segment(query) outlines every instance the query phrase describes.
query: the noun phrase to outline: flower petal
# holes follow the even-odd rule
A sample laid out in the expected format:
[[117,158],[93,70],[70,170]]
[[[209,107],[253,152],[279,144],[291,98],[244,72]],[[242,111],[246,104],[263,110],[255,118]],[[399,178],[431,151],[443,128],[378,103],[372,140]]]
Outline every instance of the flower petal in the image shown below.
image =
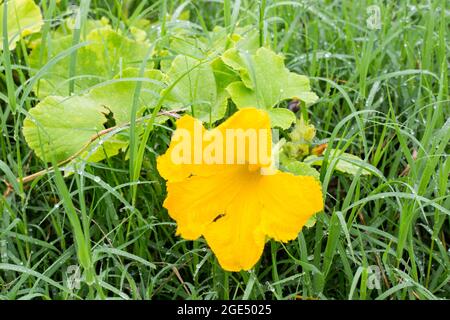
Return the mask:
[[[179,144],[185,142],[182,140],[193,137],[195,127],[201,128],[201,135],[205,130],[200,121],[188,115],[185,115],[176,121],[176,125],[177,129],[173,133],[169,147],[165,154],[157,158],[157,169],[162,177],[169,181],[180,181],[188,177],[192,174],[193,167],[192,169],[194,150],[194,144],[191,142],[190,151],[190,156],[188,156],[192,161],[191,163],[176,163],[173,159],[173,155],[176,150],[176,148]],[[189,133],[191,137],[185,137],[184,133]]]
[[169,214],[177,223],[178,228],[176,232],[186,239],[196,239],[203,234],[206,227],[214,221],[218,216],[225,213],[226,208],[239,192],[245,184],[242,180],[244,168],[241,166],[230,166],[227,170],[223,170],[217,174],[206,177],[200,176],[193,176],[183,181],[173,182],[167,182],[167,188],[168,194],[163,206],[168,209]]
[[269,114],[266,111],[250,107],[248,108],[244,108],[235,113],[224,122],[217,127],[217,129],[223,131],[226,129],[269,129],[270,131],[271,126]]
[[265,239],[265,235],[258,227],[261,207],[257,198],[253,196],[247,190],[246,194],[241,194],[233,200],[227,208],[223,217],[212,223],[205,230],[204,237],[214,253],[223,269],[230,271],[250,270],[260,258],[264,249]]
[[310,176],[296,176],[292,174],[283,172],[279,172],[274,175],[268,175],[261,178],[258,190],[260,200],[263,206],[261,214],[261,227],[264,233],[275,240],[285,242],[295,239],[305,224],[312,215],[323,210],[323,201],[320,183],[314,178]]
[[[297,176],[275,170],[273,175],[262,175],[271,171],[262,170],[272,163],[251,162],[254,141],[245,134],[247,129],[266,130],[264,135],[257,135],[258,148],[262,145],[270,159],[271,145],[270,120],[267,112],[253,108],[248,108],[237,112],[222,124],[212,130],[206,131],[199,121],[189,116],[185,116],[177,121],[177,127],[168,150],[164,155],[158,158],[158,170],[167,181],[168,194],[164,206],[178,225],[177,233],[186,239],[194,240],[203,235],[224,269],[232,271],[248,270],[256,264],[263,252],[266,235],[280,241],[288,241],[294,239],[311,216],[324,208],[320,183],[311,176]],[[227,134],[229,129],[240,130],[240,138],[246,139],[244,148],[235,146],[230,149]],[[209,161],[219,153],[227,154],[230,150],[234,151],[231,163],[227,162]],[[188,154],[187,163],[180,163],[175,161],[180,150]],[[224,138],[222,144],[217,146],[212,143],[217,136]],[[184,136],[188,143],[188,149],[179,143]],[[199,149],[202,155],[200,163],[196,159]],[[208,155],[209,148],[213,152],[209,159],[203,155]],[[239,139],[234,131],[234,139]],[[259,161],[261,153],[257,149]],[[200,149],[197,144],[201,138]]]
[[[234,158],[234,163],[244,162],[258,168],[271,166],[271,152],[272,140],[271,123],[269,115],[266,111],[250,107],[242,109],[234,114],[215,129],[220,131],[223,137],[226,137],[225,141],[228,146],[224,146],[224,154],[228,154],[226,147],[230,147],[230,144],[234,144],[233,152]],[[246,140],[240,140],[245,142],[245,153],[242,155],[239,154],[239,141],[243,136]],[[234,140],[230,140],[231,136]]]
[[[247,108],[236,113],[216,128],[208,131],[203,127],[201,121],[187,115],[176,121],[177,128],[173,134],[170,145],[166,153],[157,159],[158,172],[168,181],[180,181],[192,175],[208,176],[234,165],[255,165],[256,168],[270,165],[271,149],[271,142],[270,119],[266,112],[253,108]],[[245,152],[239,151],[239,139],[245,143]],[[220,151],[219,161],[214,161],[215,150]],[[232,150],[231,162],[227,160],[228,149]],[[209,148],[217,142],[218,148]],[[214,156],[209,156],[210,149]],[[253,136],[256,140],[250,141]],[[230,144],[233,148],[229,148]]]

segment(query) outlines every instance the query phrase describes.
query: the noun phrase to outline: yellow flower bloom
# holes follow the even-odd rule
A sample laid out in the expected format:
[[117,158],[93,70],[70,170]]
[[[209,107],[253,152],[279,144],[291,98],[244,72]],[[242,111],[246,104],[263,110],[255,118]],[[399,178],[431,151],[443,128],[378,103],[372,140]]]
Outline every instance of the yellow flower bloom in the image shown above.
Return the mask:
[[[208,131],[202,127],[200,122],[187,114],[177,121],[177,127],[167,152],[157,159],[158,172],[167,180],[167,197],[164,204],[170,215],[177,223],[177,233],[187,240],[194,240],[203,236],[225,270],[236,271],[251,269],[261,257],[267,237],[284,242],[294,239],[311,216],[323,209],[322,193],[320,183],[311,176],[298,176],[277,170],[269,174],[263,171],[272,165],[266,161],[267,157],[255,157],[253,153],[270,156],[271,150],[270,118],[265,111],[253,108],[246,108],[237,112],[218,127]],[[233,129],[241,132],[268,132],[268,134],[254,135],[257,139],[257,149],[250,142],[240,154],[237,146],[230,147],[230,140],[216,137],[226,137]],[[176,161],[179,154],[184,154],[182,163]],[[219,162],[223,151],[223,159],[234,160]],[[186,146],[186,139],[191,139],[191,143]],[[221,143],[221,147],[217,147],[217,140]],[[203,152],[203,157],[199,162],[199,157]],[[203,138],[198,138],[199,132]],[[216,152],[210,153],[211,148]],[[186,133],[192,133],[189,137]]]

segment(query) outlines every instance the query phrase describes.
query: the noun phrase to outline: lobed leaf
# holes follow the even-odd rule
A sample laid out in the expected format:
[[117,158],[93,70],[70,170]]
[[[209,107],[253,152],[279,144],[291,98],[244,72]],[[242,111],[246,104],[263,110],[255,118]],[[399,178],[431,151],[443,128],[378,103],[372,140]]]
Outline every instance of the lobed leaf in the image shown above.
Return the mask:
[[[84,40],[88,43],[86,46],[80,48],[77,52],[75,75],[75,93],[82,93],[93,86],[106,80],[110,80],[118,73],[122,70],[132,67],[138,67],[150,49],[150,44],[134,40],[127,37],[116,31],[112,30],[110,26],[97,28],[90,31]],[[37,95],[41,99],[50,95],[54,95],[65,96],[69,95],[69,75],[70,55],[67,55],[52,66],[42,78],[37,83],[34,90]],[[63,36],[59,35],[49,40],[47,44],[38,43],[31,53],[29,59],[32,70],[32,75],[35,75],[38,70],[45,67],[46,63],[64,51],[72,47],[72,35]],[[152,63],[150,62],[145,66],[152,69]]]
[[57,162],[66,159],[78,152],[90,139],[94,135],[104,129],[103,123],[107,120],[102,113],[107,111],[88,97],[80,96],[75,96],[67,98],[56,96],[49,96],[42,101],[34,108],[30,110],[29,115],[24,121],[23,132],[28,145],[34,150],[38,157],[47,162],[51,162],[53,157]]
[[[163,85],[161,81],[163,77],[162,73],[156,70],[146,70],[143,79],[133,78],[138,75],[139,69],[125,69],[122,74],[129,78],[117,78],[112,82],[95,88],[85,95],[68,97],[50,96],[41,101],[36,107],[32,108],[24,122],[23,133],[28,144],[42,160],[50,162],[53,158],[57,161],[62,161],[76,154],[90,143],[93,137],[101,131],[112,126],[120,126],[126,124],[130,121],[132,104],[137,80],[147,80],[142,83],[137,116],[141,116],[145,110],[153,108]],[[116,154],[128,146],[128,140],[126,136],[120,135],[101,142],[102,147],[90,156],[89,161],[98,161]],[[114,122],[108,124],[108,120]]]
[[273,111],[275,106],[284,100],[295,99],[302,101],[307,105],[314,103],[318,98],[316,94],[311,91],[309,80],[306,76],[299,75],[291,72],[285,67],[283,57],[266,48],[259,48],[253,55],[246,52],[239,52],[236,48],[226,52],[222,58],[225,63],[239,72],[241,76],[241,81],[231,83],[227,88],[231,98],[238,108],[255,107],[269,111],[271,113],[272,125],[286,129],[295,121],[295,115],[290,111]]
[[4,22],[3,19],[5,7],[7,3],[7,23],[6,21],[9,49],[12,50],[16,47],[16,43],[19,39],[31,34],[39,32],[43,23],[42,15],[39,6],[32,0],[8,0],[0,4],[0,50],[3,50],[3,26]]
[[168,88],[161,94],[166,96],[165,105],[170,109],[175,109],[186,108],[188,113],[203,121],[211,123],[222,118],[225,114],[227,105],[227,96],[224,91],[217,87],[216,78],[217,76],[219,83],[223,83],[225,76],[221,75],[216,68],[216,75],[212,66],[208,61],[202,61],[183,55],[178,55],[174,60],[170,68],[167,73],[167,80]]

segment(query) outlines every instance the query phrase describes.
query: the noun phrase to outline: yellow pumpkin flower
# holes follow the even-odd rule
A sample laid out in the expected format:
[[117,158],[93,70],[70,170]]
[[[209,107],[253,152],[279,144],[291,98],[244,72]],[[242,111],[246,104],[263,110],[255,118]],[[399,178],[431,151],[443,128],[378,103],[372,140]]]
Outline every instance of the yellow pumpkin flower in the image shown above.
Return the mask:
[[[161,176],[167,180],[167,197],[163,203],[169,214],[177,223],[177,234],[188,240],[194,240],[203,236],[214,253],[223,269],[230,271],[250,270],[260,258],[264,248],[266,237],[285,242],[295,239],[304,225],[313,214],[323,210],[323,201],[320,183],[311,176],[296,176],[290,173],[270,169],[272,165],[271,154],[272,142],[270,120],[268,113],[260,109],[246,108],[237,112],[219,126],[207,131],[199,120],[187,115],[179,119],[169,147],[166,153],[157,159],[157,166]],[[235,142],[238,137],[246,139],[244,147]]]

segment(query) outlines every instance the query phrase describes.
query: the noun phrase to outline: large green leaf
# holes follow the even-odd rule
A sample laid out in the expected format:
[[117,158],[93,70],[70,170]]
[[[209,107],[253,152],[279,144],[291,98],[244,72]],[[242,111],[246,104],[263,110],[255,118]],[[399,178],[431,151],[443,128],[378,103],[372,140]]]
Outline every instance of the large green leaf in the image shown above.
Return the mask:
[[[113,30],[109,27],[103,27],[105,28],[96,29],[90,32],[86,39],[90,44],[86,49],[93,52],[97,60],[94,61],[98,68],[102,70],[102,74],[111,78],[123,69],[127,67],[139,67],[150,49],[150,45],[148,43],[136,41],[125,36]],[[152,63],[148,62],[145,68],[149,69],[153,67]]]
[[238,50],[227,51],[222,58],[225,63],[239,72],[242,80],[230,84],[227,89],[230,94],[231,98],[238,108],[255,107],[268,110],[272,117],[272,125],[286,129],[295,121],[295,117],[287,112],[274,109],[277,104],[288,99],[297,99],[302,101],[307,105],[314,103],[317,99],[317,95],[311,91],[309,79],[305,76],[290,72],[285,66],[283,57],[266,48],[260,48],[253,54],[238,51]]
[[[89,44],[78,49],[76,63],[75,75],[74,79],[75,83],[75,93],[81,93],[96,84],[111,79],[122,70],[129,67],[138,67],[148,52],[150,45],[144,42],[135,41],[108,27],[97,28],[91,31],[84,40]],[[69,76],[70,54],[68,54],[51,67],[47,69],[45,74],[37,83],[35,87],[35,91],[39,98],[43,98],[50,95],[57,95],[64,96],[69,95]],[[30,66],[32,69],[32,75],[45,66],[48,61],[72,47],[72,35],[63,36],[59,35],[51,39],[45,45],[39,44],[32,51],[30,55]],[[153,63],[149,62],[146,67],[151,68]]]
[[56,161],[60,161],[68,158],[78,152],[89,142],[90,138],[105,128],[103,124],[107,121],[103,113],[108,111],[88,97],[78,96],[67,98],[55,96],[48,96],[34,108],[30,110],[29,115],[24,122],[23,133],[28,144],[43,161],[50,162],[54,156]]
[[[63,20],[53,32],[51,30],[52,38],[56,38],[65,36],[69,35],[73,35],[74,30],[76,30],[76,25],[77,21],[76,17],[71,16]],[[109,26],[109,19],[103,16],[100,20],[92,19],[86,19],[83,24],[83,30],[82,34],[88,34],[92,31],[96,29]]]
[[[223,101],[225,110],[223,111],[226,112],[226,108],[228,103],[229,94],[227,90],[228,85],[234,82],[239,80],[238,74],[232,69],[225,64],[220,58],[216,58],[211,64],[213,71],[216,83],[217,93],[217,101]],[[220,117],[224,116],[220,113]]]
[[228,49],[250,50],[253,52],[259,47],[259,34],[255,29],[247,27],[245,28],[236,28],[233,34],[229,34],[226,28],[216,26],[213,30],[205,34],[200,35],[196,34],[192,35],[188,30],[182,29],[177,32],[172,31],[167,49],[168,55],[167,59],[162,60],[161,66],[164,71],[169,70],[172,59],[169,56],[183,55],[200,60],[204,59],[217,57],[221,55]]
[[140,80],[142,88],[139,94],[139,100],[137,116],[141,116],[144,110],[153,108],[156,104],[160,96],[159,94],[163,87],[164,81],[164,75],[158,70],[145,70],[143,77],[139,77],[139,70],[135,68],[130,68],[124,70],[120,76],[116,76],[112,81],[98,86],[92,89],[89,94],[90,98],[102,105],[109,110],[117,123],[125,123],[130,121],[131,113],[131,107],[133,103],[134,96],[134,92],[136,88],[136,82]]
[[166,95],[165,105],[171,109],[175,109],[186,108],[188,113],[203,121],[211,123],[222,118],[226,112],[227,102],[227,95],[223,94],[224,90],[218,92],[216,81],[216,76],[218,76],[220,81],[224,81],[217,71],[215,75],[212,65],[207,61],[202,61],[183,55],[179,55],[174,60],[170,68],[167,73],[168,79],[167,81],[168,87],[162,95]]
[[[42,160],[49,162],[53,159],[60,162],[76,154],[88,145],[96,134],[105,129],[112,126],[122,126],[130,122],[133,102],[136,85],[136,81],[143,81],[138,101],[137,116],[141,116],[145,109],[150,109],[155,106],[158,95],[163,86],[161,73],[155,69],[146,71],[143,78],[135,78],[139,73],[139,69],[125,69],[122,75],[129,78],[116,77],[113,81],[95,88],[88,93],[80,96],[75,95],[70,97],[50,96],[41,101],[36,107],[32,108],[24,122],[23,133],[28,144]],[[90,153],[89,161],[99,161],[105,158],[116,154],[128,146],[127,133],[125,132],[121,135],[112,137],[106,140],[98,141],[92,144],[97,146],[97,150]]]
[[226,89],[230,84],[239,80],[239,75],[231,68],[226,65],[220,58],[216,58],[216,59],[212,61],[211,65],[213,70],[214,75],[218,92],[222,92],[228,96]]
[[294,113],[289,110],[285,108],[272,108],[267,110],[269,114],[271,121],[272,128],[273,127],[279,127],[283,129],[288,129],[291,125],[296,119],[296,117]]
[[9,0],[3,2],[0,6],[0,50],[3,50],[3,19],[5,7],[5,3],[7,3],[7,29],[9,48],[11,51],[16,47],[16,43],[20,38],[40,31],[41,27],[43,24],[42,16],[39,8],[33,0]]

